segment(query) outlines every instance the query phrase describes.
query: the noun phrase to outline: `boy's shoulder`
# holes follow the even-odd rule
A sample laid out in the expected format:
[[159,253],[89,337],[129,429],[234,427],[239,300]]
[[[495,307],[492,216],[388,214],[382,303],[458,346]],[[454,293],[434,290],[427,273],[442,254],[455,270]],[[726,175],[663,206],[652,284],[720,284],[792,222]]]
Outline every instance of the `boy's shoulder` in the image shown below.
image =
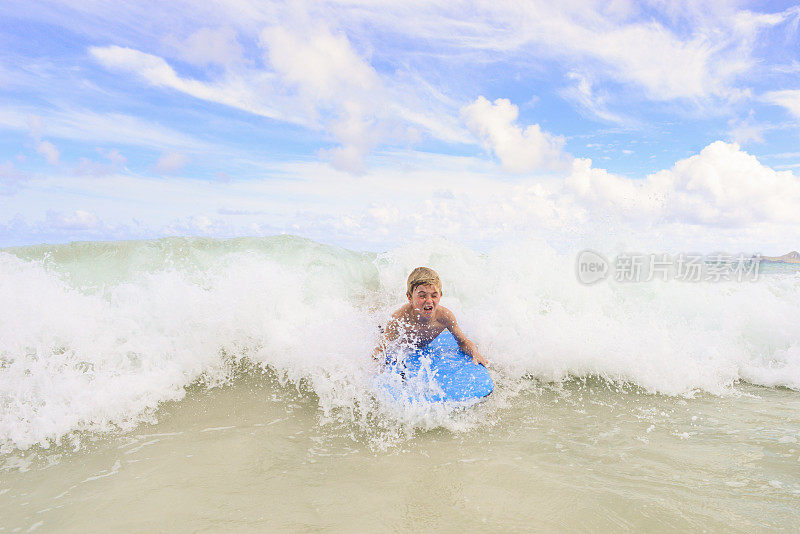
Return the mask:
[[411,315],[412,308],[411,304],[407,303],[403,305],[392,314],[391,318],[397,320],[402,319],[407,317]]
[[448,322],[453,322],[455,319],[454,313],[449,309],[443,306],[438,306],[438,310],[440,314],[440,320]]
[[[390,321],[400,322],[404,322],[412,316],[413,307],[410,303],[406,303],[396,310],[392,315]],[[437,319],[439,322],[448,323],[455,322],[455,315],[451,310],[443,306],[439,306],[437,312]]]

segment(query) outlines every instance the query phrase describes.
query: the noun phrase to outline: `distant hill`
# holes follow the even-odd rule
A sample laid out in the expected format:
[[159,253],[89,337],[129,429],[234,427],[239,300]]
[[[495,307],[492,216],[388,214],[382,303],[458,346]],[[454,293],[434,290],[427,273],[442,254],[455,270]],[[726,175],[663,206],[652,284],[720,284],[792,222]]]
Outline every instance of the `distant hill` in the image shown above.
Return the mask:
[[800,264],[800,253],[796,251],[791,252],[779,257],[772,257],[762,256],[760,259],[773,262],[796,263]]

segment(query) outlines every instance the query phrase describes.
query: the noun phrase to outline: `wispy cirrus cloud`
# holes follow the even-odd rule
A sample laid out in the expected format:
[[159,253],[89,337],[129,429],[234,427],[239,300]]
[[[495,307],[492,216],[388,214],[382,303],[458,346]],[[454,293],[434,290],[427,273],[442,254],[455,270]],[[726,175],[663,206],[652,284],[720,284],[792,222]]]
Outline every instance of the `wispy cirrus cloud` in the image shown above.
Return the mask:
[[1,163],[0,164],[0,195],[10,195],[16,193],[23,184],[32,178],[31,174],[20,170],[15,166],[13,162],[6,161]]
[[186,154],[178,152],[169,152],[161,155],[158,159],[154,167],[155,172],[161,174],[173,174],[178,172],[189,162],[189,158]]
[[592,79],[586,74],[576,71],[570,71],[566,77],[574,83],[560,90],[561,96],[577,105],[591,117],[600,119],[602,121],[625,126],[638,126],[637,121],[622,114],[613,111],[609,109],[607,92],[603,91],[598,92]]
[[165,37],[163,41],[172,48],[177,58],[190,64],[199,66],[216,65],[227,67],[246,64],[244,47],[240,44],[237,31],[228,25],[216,28],[203,27],[192,33],[184,39],[179,39],[172,35]]
[[[91,47],[90,52],[93,57],[107,68],[135,74],[154,86],[171,88],[202,100],[224,104],[241,110],[271,118],[283,118],[284,114],[265,103],[258,88],[270,85],[270,77],[266,75],[246,79],[240,76],[229,76],[213,82],[206,82],[186,77],[181,77],[163,58],[131,48],[113,45],[105,47]],[[274,91],[267,90],[268,95]]]
[[800,89],[790,89],[788,90],[771,91],[766,93],[762,97],[764,101],[783,107],[794,116],[800,118]]
[[132,145],[156,149],[178,149],[202,151],[213,147],[209,143],[153,121],[122,113],[105,113],[82,109],[57,109],[28,106],[0,107],[0,129],[6,129],[30,132],[30,118],[35,117],[40,124],[39,128],[48,136],[92,143]]
[[80,158],[78,165],[73,169],[73,174],[82,175],[99,176],[107,176],[119,171],[125,165],[127,158],[116,149],[104,150],[98,147],[97,152],[104,158],[100,161],[84,157]]
[[[657,100],[718,98],[729,99],[743,95],[734,82],[757,63],[752,54],[755,42],[762,30],[793,20],[797,13],[792,9],[770,15],[737,10],[732,6],[701,6],[688,3],[643,6],[633,3],[601,3],[553,4],[542,0],[523,3],[500,1],[478,5],[459,2],[428,4],[424,6],[387,8],[361,3],[357,16],[386,28],[392,27],[408,35],[452,49],[469,49],[488,52],[483,61],[518,59],[523,55],[531,59],[570,58],[598,79],[609,79],[639,87],[647,98]],[[653,10],[662,14],[660,20],[652,16]]]

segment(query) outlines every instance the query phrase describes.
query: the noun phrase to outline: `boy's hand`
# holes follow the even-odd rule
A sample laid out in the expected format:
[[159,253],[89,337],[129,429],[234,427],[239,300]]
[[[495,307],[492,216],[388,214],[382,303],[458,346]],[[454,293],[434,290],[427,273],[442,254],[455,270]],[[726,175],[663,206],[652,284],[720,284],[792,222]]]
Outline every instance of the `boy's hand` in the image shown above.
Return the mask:
[[489,363],[488,360],[481,355],[476,350],[472,355],[472,356],[473,363],[482,365],[487,368]]
[[473,363],[483,365],[487,368],[489,363],[487,359],[482,356],[479,352],[475,344],[471,341],[467,341],[463,344],[462,349],[463,351],[472,357]]

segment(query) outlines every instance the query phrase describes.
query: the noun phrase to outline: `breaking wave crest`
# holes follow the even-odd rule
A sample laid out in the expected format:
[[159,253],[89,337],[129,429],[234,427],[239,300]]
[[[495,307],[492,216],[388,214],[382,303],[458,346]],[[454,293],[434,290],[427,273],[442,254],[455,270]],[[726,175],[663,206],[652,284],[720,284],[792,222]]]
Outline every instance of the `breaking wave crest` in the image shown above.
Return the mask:
[[150,417],[162,402],[181,399],[191,384],[211,386],[227,382],[237,364],[263,370],[316,395],[321,412],[362,425],[391,420],[412,429],[473,424],[472,415],[454,416],[440,407],[404,411],[381,403],[372,390],[370,352],[377,342],[379,326],[404,299],[406,274],[415,266],[428,265],[438,270],[445,284],[442,304],[452,309],[464,329],[491,361],[500,400],[513,403],[513,392],[531,381],[562,381],[570,377],[597,377],[654,392],[679,395],[701,391],[724,395],[739,380],[765,386],[800,389],[800,277],[773,274],[753,283],[686,284],[663,282],[583,286],[574,279],[574,252],[560,254],[538,240],[508,243],[484,254],[442,239],[416,244],[380,254],[356,252],[286,235],[271,238],[211,239],[172,238],[148,241],[25,247],[0,251],[0,445],[4,451],[54,444],[75,432],[129,429]]

